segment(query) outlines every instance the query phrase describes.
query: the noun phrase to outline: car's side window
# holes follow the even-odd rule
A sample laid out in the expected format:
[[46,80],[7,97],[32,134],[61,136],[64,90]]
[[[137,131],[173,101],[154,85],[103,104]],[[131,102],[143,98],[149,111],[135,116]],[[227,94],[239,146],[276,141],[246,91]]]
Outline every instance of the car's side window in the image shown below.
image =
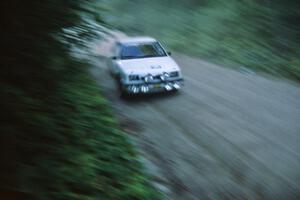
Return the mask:
[[117,43],[115,49],[114,56],[116,56],[119,60],[120,56],[121,47],[120,43]]

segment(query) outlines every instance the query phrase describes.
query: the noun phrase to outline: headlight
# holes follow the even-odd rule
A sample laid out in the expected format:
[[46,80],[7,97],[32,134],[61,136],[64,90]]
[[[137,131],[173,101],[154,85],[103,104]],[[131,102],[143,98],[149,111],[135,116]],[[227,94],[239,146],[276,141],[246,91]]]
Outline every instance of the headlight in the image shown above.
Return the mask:
[[139,80],[141,78],[137,75],[129,75],[129,80],[132,81]]
[[144,77],[144,81],[147,83],[152,81],[154,79],[152,75],[150,74],[149,74]]
[[166,72],[164,72],[160,77],[162,81],[164,81],[170,77],[170,74]]

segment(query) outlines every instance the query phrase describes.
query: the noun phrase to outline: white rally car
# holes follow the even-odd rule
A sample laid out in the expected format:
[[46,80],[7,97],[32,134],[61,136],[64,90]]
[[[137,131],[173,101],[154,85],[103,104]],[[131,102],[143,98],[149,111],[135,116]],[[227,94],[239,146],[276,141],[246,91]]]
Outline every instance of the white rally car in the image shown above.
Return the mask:
[[124,95],[132,94],[160,92],[167,91],[175,91],[180,89],[183,84],[183,79],[181,71],[179,67],[174,60],[170,57],[170,53],[167,53],[160,43],[154,39],[149,37],[132,37],[117,41],[110,58],[108,66],[111,73],[117,79],[120,84],[121,93]]

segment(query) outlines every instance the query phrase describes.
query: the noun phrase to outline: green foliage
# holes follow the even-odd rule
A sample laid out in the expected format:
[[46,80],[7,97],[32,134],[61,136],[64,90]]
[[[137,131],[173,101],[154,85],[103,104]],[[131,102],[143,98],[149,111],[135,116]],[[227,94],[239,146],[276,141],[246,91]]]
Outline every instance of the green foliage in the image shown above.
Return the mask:
[[262,71],[281,76],[300,79],[299,72],[299,64],[300,24],[300,3],[295,0],[285,2],[277,0],[273,1],[267,0],[260,1],[248,0],[227,0],[229,1],[216,0],[194,1],[196,0],[178,1],[159,0],[147,1],[143,0],[127,1],[114,0],[116,1],[107,2],[113,12],[106,12],[106,20],[120,29],[132,34],[142,34],[151,35],[160,39],[174,50],[194,55],[226,66],[237,67],[244,66],[256,70]]
[[[25,191],[32,194],[32,198],[39,199],[100,199],[144,199],[151,199],[155,198],[155,192],[148,184],[146,178],[142,173],[140,164],[136,159],[136,153],[124,134],[117,127],[117,122],[112,116],[108,103],[101,95],[96,83],[92,80],[87,73],[83,73],[72,78],[58,88],[56,95],[41,103],[37,112],[31,112],[27,119],[30,124],[26,127],[31,127],[30,134],[22,140],[22,149],[28,149],[20,156],[25,159],[18,163],[22,170],[20,176],[22,179],[20,190]],[[73,65],[78,65],[78,63],[69,63]],[[31,143],[29,144],[24,143],[25,140]],[[43,111],[45,107],[49,110]]]
[[55,1],[49,0],[31,1],[11,0],[0,3],[1,14],[0,23],[6,29],[1,32],[1,45],[4,50],[0,61],[2,67],[0,79],[1,83],[0,126],[0,150],[1,154],[0,177],[0,199],[76,199],[80,200],[107,199],[155,199],[158,194],[149,186],[135,152],[125,134],[120,131],[116,120],[112,115],[109,105],[96,84],[91,78],[88,72],[88,63],[81,62],[70,56],[69,46],[58,39],[62,37],[62,29],[80,24],[79,12],[87,9],[85,1],[65,0]]

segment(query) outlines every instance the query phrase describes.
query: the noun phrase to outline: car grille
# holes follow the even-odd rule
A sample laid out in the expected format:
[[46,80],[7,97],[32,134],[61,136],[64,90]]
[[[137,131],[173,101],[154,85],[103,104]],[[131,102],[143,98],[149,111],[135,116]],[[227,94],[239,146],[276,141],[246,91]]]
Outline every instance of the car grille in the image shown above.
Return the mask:
[[157,80],[161,80],[160,76],[162,75],[157,75],[152,77],[154,78],[152,79]]
[[[136,81],[141,80],[145,81],[145,77],[147,76],[142,77],[138,75],[130,75],[129,78],[130,81]],[[156,82],[161,82],[162,80],[161,76],[163,75],[161,74],[156,75],[152,76],[153,78],[151,82],[153,81]],[[169,78],[173,78],[179,77],[179,73],[178,71],[175,71],[167,73],[169,74]],[[167,81],[168,79],[168,78],[166,79]]]
[[129,80],[132,81],[140,80],[140,79],[139,75],[129,75]]
[[179,72],[177,71],[172,72],[168,73],[170,74],[170,77],[178,77],[179,76]]

